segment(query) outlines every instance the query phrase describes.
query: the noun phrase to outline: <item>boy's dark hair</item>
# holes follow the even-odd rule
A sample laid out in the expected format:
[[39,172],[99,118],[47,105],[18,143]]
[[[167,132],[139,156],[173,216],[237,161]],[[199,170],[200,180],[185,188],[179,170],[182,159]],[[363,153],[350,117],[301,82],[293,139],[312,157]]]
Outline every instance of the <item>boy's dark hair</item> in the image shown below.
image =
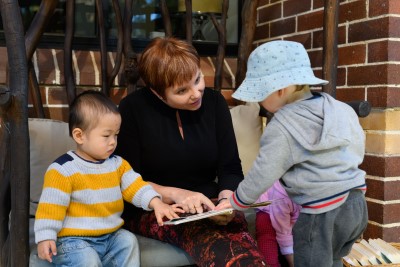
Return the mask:
[[116,105],[106,96],[102,93],[97,91],[92,90],[88,90],[83,92],[74,99],[70,106],[69,119],[69,133],[72,138],[72,129],[79,128],[84,131],[93,128],[97,124],[101,117],[101,115],[109,113],[120,114],[118,109]]

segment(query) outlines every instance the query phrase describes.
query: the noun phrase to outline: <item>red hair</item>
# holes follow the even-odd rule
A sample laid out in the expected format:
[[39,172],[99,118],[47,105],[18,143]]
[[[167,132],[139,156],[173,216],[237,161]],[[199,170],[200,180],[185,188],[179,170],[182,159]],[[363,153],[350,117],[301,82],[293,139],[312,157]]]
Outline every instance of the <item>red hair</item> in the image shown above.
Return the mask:
[[139,68],[139,73],[146,85],[157,92],[161,96],[165,96],[165,89],[170,87],[179,86],[190,81],[200,68],[200,58],[195,48],[190,44],[185,41],[170,37],[167,38],[156,38],[152,40],[144,50],[139,60],[138,66]]

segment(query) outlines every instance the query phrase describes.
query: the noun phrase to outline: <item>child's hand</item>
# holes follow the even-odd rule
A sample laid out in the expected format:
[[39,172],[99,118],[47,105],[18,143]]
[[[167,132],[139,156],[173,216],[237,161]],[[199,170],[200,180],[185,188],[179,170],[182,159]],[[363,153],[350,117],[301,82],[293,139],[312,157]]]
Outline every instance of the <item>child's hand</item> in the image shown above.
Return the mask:
[[184,210],[180,208],[178,204],[169,205],[161,201],[161,199],[157,197],[155,197],[150,201],[149,206],[150,208],[154,209],[158,224],[161,226],[163,225],[163,218],[166,217],[170,220],[171,219],[180,217],[175,213],[184,213]]
[[49,261],[51,264],[52,260],[52,256],[57,254],[57,250],[56,245],[54,240],[45,240],[40,242],[39,241],[37,248],[39,258],[45,260]]

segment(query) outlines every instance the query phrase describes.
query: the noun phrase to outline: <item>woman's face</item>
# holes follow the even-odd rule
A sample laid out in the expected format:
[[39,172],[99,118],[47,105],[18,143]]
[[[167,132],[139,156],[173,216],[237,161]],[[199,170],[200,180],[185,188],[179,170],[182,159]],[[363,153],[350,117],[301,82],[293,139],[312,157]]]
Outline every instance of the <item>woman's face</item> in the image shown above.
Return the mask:
[[163,99],[166,104],[175,109],[190,110],[194,111],[200,108],[202,103],[202,99],[204,92],[205,87],[204,76],[199,69],[197,72],[188,83],[178,86],[174,86],[170,87],[165,90],[165,98]]

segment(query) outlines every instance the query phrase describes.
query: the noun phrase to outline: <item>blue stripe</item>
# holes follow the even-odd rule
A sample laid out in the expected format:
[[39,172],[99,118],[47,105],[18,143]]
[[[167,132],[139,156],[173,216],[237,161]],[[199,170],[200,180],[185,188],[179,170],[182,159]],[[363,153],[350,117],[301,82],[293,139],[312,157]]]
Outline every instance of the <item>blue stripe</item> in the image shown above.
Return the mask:
[[322,202],[333,199],[338,198],[338,197],[347,193],[352,190],[357,188],[361,188],[366,187],[366,184],[364,184],[362,185],[356,186],[347,190],[334,195],[332,195],[332,196],[317,200],[305,203],[304,203],[301,205],[308,206],[309,206],[313,204]]
[[248,206],[251,204],[246,203],[240,199],[238,194],[236,190],[235,193],[237,200],[241,203],[243,204],[241,205]]

